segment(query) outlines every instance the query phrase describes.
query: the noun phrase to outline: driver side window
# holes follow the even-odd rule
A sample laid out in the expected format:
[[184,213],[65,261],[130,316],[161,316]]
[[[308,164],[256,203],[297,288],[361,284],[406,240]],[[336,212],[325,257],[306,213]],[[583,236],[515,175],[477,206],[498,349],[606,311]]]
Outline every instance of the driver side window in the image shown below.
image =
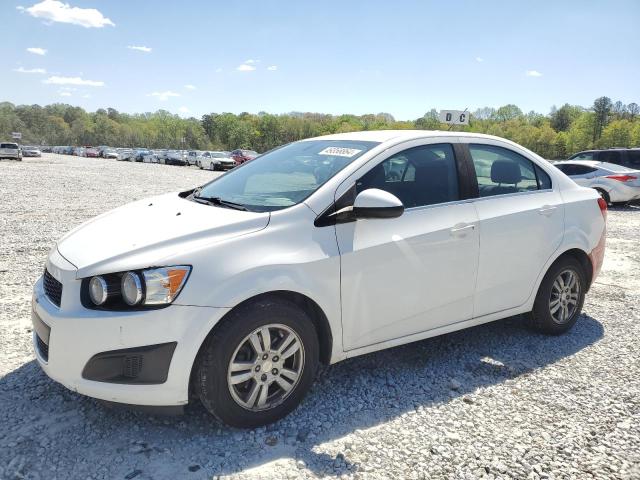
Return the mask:
[[370,188],[377,188],[391,193],[400,199],[406,208],[424,206],[460,200],[456,162],[452,146],[448,144],[437,144],[411,148],[394,155],[374,167],[356,182],[356,194]]

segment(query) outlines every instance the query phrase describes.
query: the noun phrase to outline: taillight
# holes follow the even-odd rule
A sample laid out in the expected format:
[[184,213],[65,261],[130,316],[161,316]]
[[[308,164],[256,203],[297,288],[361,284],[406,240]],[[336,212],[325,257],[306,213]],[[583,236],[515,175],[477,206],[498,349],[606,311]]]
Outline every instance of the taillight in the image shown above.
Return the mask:
[[638,177],[631,175],[609,175],[611,176],[606,176],[606,178],[613,179],[618,181],[625,182],[636,180]]
[[599,197],[597,201],[602,214],[604,219],[606,220],[607,216],[607,202],[601,197]]

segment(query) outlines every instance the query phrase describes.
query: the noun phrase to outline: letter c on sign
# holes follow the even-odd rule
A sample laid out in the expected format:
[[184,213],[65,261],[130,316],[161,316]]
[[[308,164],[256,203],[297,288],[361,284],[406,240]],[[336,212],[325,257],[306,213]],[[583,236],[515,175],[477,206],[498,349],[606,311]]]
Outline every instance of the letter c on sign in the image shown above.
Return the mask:
[[460,123],[464,123],[465,119],[465,115],[464,113],[460,115],[459,119]]

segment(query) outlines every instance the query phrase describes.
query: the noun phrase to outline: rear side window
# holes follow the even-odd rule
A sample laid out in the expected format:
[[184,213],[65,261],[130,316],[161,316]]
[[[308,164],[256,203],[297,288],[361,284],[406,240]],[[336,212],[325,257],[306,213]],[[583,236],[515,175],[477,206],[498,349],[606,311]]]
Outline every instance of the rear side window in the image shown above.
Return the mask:
[[565,164],[556,166],[567,175],[570,176],[584,175],[590,173],[595,172],[598,168],[593,168],[589,166],[584,165],[570,164]]
[[542,168],[535,164],[535,169],[538,182],[539,189],[543,190],[552,188],[551,180],[549,176]]
[[636,169],[640,169],[640,150],[628,150],[627,153],[628,164],[631,168]]
[[596,156],[597,152],[581,152],[570,157],[569,159],[572,160],[596,160]]
[[13,143],[2,143],[1,145],[0,143],[0,148],[9,149],[18,149],[18,145]]
[[606,150],[600,152],[599,156],[599,160],[603,162],[607,162],[617,164],[621,163],[622,152],[614,150]]
[[452,146],[448,144],[437,144],[417,147],[405,150],[381,162],[364,175],[356,184],[356,192],[358,193],[369,188],[375,188],[387,191],[400,199],[406,208],[416,207],[456,201],[460,199],[456,163]]
[[[538,174],[534,163],[521,155],[506,148],[489,145],[471,144],[469,147],[478,183],[480,197],[499,195],[532,191],[551,187],[551,181],[547,174],[538,167]],[[541,181],[539,187],[538,180],[539,175]]]

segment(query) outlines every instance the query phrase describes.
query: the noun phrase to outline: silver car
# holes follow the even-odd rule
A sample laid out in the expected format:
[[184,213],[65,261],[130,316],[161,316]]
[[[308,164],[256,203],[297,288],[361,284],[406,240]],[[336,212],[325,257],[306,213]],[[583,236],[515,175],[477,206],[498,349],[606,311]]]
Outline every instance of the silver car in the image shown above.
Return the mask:
[[593,188],[598,191],[607,204],[623,204],[640,199],[640,171],[611,163],[595,161],[575,160],[554,163],[554,165],[578,184],[582,186]]
[[0,159],[11,159],[19,161],[23,160],[22,159],[22,151],[17,143],[0,143]]

